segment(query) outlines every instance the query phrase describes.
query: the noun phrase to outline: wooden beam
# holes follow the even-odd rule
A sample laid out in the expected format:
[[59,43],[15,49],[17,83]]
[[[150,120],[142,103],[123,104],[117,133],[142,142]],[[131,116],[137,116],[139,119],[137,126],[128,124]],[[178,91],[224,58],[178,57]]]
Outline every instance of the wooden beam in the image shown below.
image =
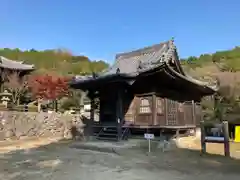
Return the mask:
[[196,105],[193,99],[192,102],[192,112],[193,124],[196,125]]
[[123,98],[122,100],[123,96],[122,98],[123,94],[123,90],[120,88],[117,92],[116,110],[116,115],[117,127],[118,141],[122,140],[121,139],[122,133],[123,115]]
[[157,99],[155,94],[153,94],[152,97],[152,124],[154,124],[154,125],[158,123],[156,123],[157,119],[157,105],[158,107],[157,103]]
[[230,157],[230,151],[229,136],[229,126],[227,121],[223,121],[223,126],[224,140],[224,153],[226,157]]
[[168,126],[168,99],[164,98],[164,102],[165,106],[164,105],[165,117],[165,126]]
[[204,122],[202,121],[200,122],[201,134],[201,154],[206,154],[206,144],[205,140],[206,134],[205,133]]
[[91,101],[90,104],[91,107],[90,112],[90,122],[87,124],[89,125],[88,130],[89,134],[88,134],[90,138],[92,137],[94,132],[93,133],[94,118],[95,104],[94,94],[93,92],[89,92],[89,97]]

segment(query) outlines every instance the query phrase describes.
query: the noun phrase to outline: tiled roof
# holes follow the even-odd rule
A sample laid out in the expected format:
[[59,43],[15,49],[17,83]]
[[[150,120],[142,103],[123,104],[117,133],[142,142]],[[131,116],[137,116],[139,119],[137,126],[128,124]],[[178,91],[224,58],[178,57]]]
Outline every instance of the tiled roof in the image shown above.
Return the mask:
[[166,59],[167,57],[165,56],[167,53],[169,49],[170,41],[169,41],[149,47],[126,53],[117,54],[116,57],[115,63],[108,69],[103,73],[104,75],[115,74],[118,68],[120,73],[129,74],[139,73],[146,70],[153,68],[153,66],[157,66],[162,64]]
[[6,58],[2,56],[0,56],[0,67],[3,68],[9,69],[24,70],[32,70],[34,69],[34,65],[23,64],[23,62],[19,61],[14,61]]
[[[116,59],[114,64],[106,70],[98,75],[97,77],[89,76],[76,76],[73,83],[78,83],[100,79],[114,75],[120,74],[121,75],[126,75],[129,77],[135,77],[142,73],[142,72],[146,72],[155,68],[161,67],[164,63],[170,71],[178,77],[186,80],[198,85],[207,87],[216,91],[218,87],[214,86],[210,86],[208,82],[199,81],[186,74],[182,70],[178,57],[175,62],[173,57],[177,55],[176,48],[174,44],[173,39],[159,44],[147,47],[137,50],[130,52],[117,54]],[[173,68],[170,64],[174,64],[178,68]]]

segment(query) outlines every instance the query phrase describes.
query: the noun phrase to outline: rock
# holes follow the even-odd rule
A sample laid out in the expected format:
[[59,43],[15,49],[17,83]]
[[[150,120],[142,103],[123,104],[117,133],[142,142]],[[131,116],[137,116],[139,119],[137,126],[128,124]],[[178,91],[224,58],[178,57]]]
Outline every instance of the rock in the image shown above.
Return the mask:
[[64,138],[67,139],[72,139],[73,138],[71,133],[70,130],[65,130],[64,133]]
[[0,112],[4,118],[4,123],[0,122],[0,139],[11,139],[16,136],[17,138],[21,139],[25,137],[41,137],[43,136],[48,137],[55,136],[59,136],[63,137],[67,139],[72,139],[71,129],[72,125],[76,127],[78,132],[82,132],[78,135],[82,137],[82,133],[84,127],[80,116],[76,115],[68,115],[66,116],[62,114],[50,114],[43,112],[38,113],[32,112],[13,112],[15,111]]
[[5,133],[5,138],[11,138],[15,136],[14,132],[11,130],[7,130]]
[[171,141],[162,140],[164,141],[160,141],[157,147],[157,148],[162,150],[163,152],[172,150],[176,148],[177,148],[176,143],[174,140],[169,140]]
[[5,138],[5,132],[4,131],[0,131],[0,141],[4,140]]
[[4,129],[4,125],[2,124],[5,124],[0,122],[0,130],[3,130]]
[[30,138],[27,136],[20,136],[18,139],[22,140]]

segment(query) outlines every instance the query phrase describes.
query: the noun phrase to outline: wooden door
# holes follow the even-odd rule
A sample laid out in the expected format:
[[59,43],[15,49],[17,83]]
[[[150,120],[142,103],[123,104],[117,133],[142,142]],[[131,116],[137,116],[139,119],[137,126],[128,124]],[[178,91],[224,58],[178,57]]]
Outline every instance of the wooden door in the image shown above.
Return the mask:
[[142,126],[149,125],[153,125],[153,115],[152,111],[153,107],[152,100],[152,96],[144,96],[146,97],[141,97],[137,98],[137,105],[138,105],[136,118],[135,120],[135,124],[138,125],[144,125]]
[[113,93],[107,93],[109,94],[104,93],[100,99],[100,122],[105,125],[115,125],[116,123],[116,109],[117,111],[116,102],[116,95]]
[[154,125],[158,125],[162,126],[160,125],[165,125],[166,121],[165,123],[165,99],[158,97],[156,99],[156,121]]

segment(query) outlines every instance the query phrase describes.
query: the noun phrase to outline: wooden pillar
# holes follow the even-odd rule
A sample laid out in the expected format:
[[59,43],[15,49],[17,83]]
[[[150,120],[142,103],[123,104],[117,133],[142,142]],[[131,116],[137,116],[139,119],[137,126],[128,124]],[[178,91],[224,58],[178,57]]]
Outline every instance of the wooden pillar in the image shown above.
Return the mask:
[[90,101],[91,99],[90,106],[91,106],[90,113],[90,119],[88,125],[88,133],[89,137],[92,137],[94,132],[93,133],[94,118],[95,105],[94,96],[93,92],[90,92],[89,95]]
[[156,125],[157,123],[157,105],[158,107],[157,102],[156,94],[153,94],[152,97],[152,109],[151,107],[152,113],[152,125]]
[[117,94],[116,109],[116,118],[118,137],[117,136],[118,140],[119,141],[120,141],[122,136],[122,132],[123,118],[123,98],[122,100],[123,96],[122,98],[123,93],[121,92],[124,92],[120,89],[121,90],[118,90]]
[[169,99],[165,98],[164,99],[165,108],[164,106],[165,114],[165,124],[163,124],[167,126],[168,124],[168,100]]
[[193,99],[192,102],[192,119],[193,117],[192,121],[195,126],[196,124],[196,105]]
[[229,136],[229,128],[228,123],[227,121],[223,121],[222,125],[223,124],[224,141],[224,153],[226,157],[230,157],[230,151]]
[[205,133],[204,122],[202,121],[200,122],[201,132],[201,154],[206,154],[206,143],[205,138],[206,134]]

